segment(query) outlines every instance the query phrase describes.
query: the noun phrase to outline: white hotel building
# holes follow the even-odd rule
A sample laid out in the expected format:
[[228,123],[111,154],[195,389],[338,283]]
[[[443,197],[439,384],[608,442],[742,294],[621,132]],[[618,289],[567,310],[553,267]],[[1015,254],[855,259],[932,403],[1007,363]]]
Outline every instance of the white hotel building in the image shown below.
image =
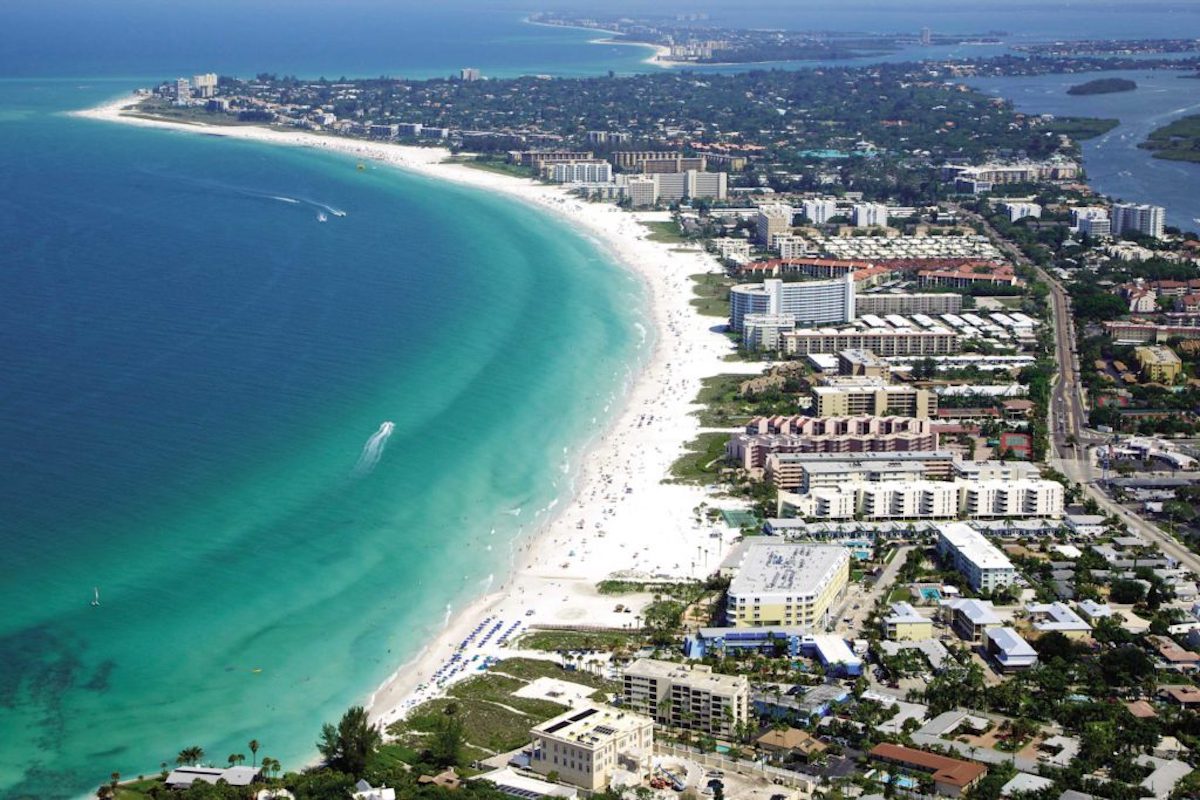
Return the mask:
[[730,329],[742,333],[745,317],[752,314],[791,318],[794,322],[803,325],[826,325],[853,321],[855,313],[855,285],[851,273],[842,278],[820,281],[786,282],[773,278],[758,284],[742,284],[734,286],[730,292]]
[[556,183],[607,183],[612,182],[613,178],[612,166],[606,161],[596,160],[577,161],[547,165],[550,179]]
[[1162,206],[1144,205],[1128,203],[1117,203],[1112,206],[1111,227],[1113,235],[1119,235],[1129,232],[1135,232],[1157,238],[1162,237],[1165,215],[1165,210]]

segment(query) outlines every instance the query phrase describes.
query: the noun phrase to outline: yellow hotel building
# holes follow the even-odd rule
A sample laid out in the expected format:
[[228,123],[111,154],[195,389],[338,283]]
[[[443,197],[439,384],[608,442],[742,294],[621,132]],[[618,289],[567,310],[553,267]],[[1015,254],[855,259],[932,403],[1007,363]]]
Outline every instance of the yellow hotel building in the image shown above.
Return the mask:
[[728,592],[726,610],[727,624],[736,627],[788,626],[824,627],[829,621],[830,608],[844,592],[849,581],[850,554],[848,549],[839,545],[821,545],[780,542],[755,538],[747,540],[733,567],[734,576]]

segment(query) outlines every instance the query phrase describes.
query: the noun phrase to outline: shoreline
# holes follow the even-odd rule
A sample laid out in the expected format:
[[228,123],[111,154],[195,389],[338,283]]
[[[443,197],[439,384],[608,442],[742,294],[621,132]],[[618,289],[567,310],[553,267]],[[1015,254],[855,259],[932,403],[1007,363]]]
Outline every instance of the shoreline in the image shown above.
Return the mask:
[[651,242],[641,221],[667,219],[666,212],[626,213],[612,205],[582,201],[558,187],[444,161],[449,151],[254,126],[217,126],[166,121],[121,114],[139,98],[127,96],[72,115],[89,119],[327,151],[484,191],[501,192],[567,223],[596,242],[615,264],[637,277],[646,288],[646,312],[655,329],[650,352],[632,365],[631,382],[578,454],[573,485],[522,540],[501,587],[451,611],[449,623],[368,694],[366,704],[372,719],[387,725],[401,718],[416,705],[439,696],[455,682],[476,673],[486,659],[519,655],[553,658],[551,653],[504,649],[501,645],[534,625],[584,625],[634,627],[634,615],[615,612],[615,603],[641,605],[650,595],[602,596],[595,584],[613,575],[669,581],[704,577],[719,564],[738,533],[695,521],[691,509],[712,498],[704,487],[662,483],[674,461],[701,427],[691,412],[701,379],[728,369],[722,358],[732,347],[689,303],[693,296],[690,275],[716,269],[715,257],[700,250],[680,252],[675,244]]
[[669,47],[646,42],[623,41],[614,37],[611,33],[602,29],[575,25],[566,25],[536,21],[527,17],[521,20],[527,24],[551,28],[586,31],[590,33],[609,33],[608,38],[597,38],[588,40],[586,44],[605,44],[651,48],[654,52],[641,62],[666,69],[671,68],[680,62],[674,62],[663,56],[669,56],[671,51]]

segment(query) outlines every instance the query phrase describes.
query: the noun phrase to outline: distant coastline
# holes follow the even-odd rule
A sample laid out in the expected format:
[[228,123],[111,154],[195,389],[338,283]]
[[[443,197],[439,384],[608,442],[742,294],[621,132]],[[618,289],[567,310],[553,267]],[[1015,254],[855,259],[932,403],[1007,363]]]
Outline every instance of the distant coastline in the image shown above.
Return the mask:
[[[623,40],[610,36],[606,38],[597,38],[588,40],[586,44],[630,46],[652,49],[652,54],[643,59],[642,63],[668,68],[675,66],[680,63],[669,60],[670,48],[652,43]],[[564,25],[540,22],[526,16],[521,21],[526,24],[542,27],[585,31],[594,34],[601,32],[597,29],[583,26]]]

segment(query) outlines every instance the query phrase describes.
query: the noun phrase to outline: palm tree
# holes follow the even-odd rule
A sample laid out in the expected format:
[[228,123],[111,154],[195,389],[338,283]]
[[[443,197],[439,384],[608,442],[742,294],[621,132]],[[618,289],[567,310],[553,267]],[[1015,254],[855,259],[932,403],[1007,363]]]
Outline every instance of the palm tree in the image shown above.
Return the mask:
[[257,753],[261,744],[256,739],[252,739],[248,744],[248,746],[251,751],[254,758],[253,762],[252,762],[254,766],[257,766]]
[[115,794],[116,789],[120,781],[120,773],[117,771],[113,771],[110,776],[110,783],[109,785]]
[[181,750],[176,759],[176,763],[180,765],[196,765],[204,756],[204,749],[198,746],[191,746]]
[[232,766],[244,762],[244,754],[235,753],[228,756],[228,763]]

